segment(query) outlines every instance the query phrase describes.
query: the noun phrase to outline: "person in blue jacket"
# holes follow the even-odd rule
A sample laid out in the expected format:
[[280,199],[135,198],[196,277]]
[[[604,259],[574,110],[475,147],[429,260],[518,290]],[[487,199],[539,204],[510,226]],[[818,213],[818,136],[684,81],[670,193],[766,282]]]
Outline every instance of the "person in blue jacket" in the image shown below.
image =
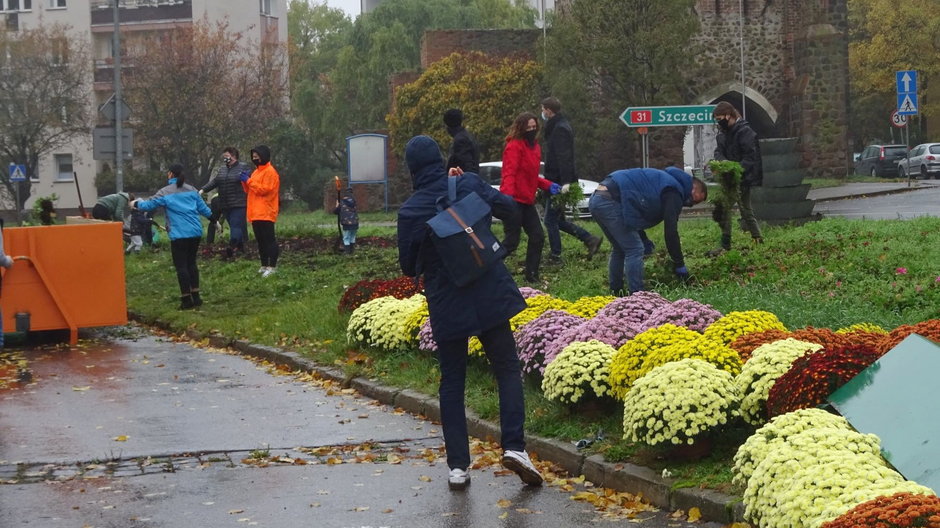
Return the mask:
[[[405,158],[412,177],[414,193],[402,205],[398,214],[398,241],[400,266],[405,275],[413,277],[423,275],[432,335],[438,346],[438,357],[441,373],[439,392],[442,424],[449,471],[449,487],[453,490],[464,490],[469,484],[470,456],[464,399],[469,336],[479,336],[498,385],[503,466],[517,473],[527,485],[540,485],[543,480],[525,450],[524,428],[525,408],[519,361],[509,319],[527,306],[505,264],[501,260],[492,265],[480,278],[466,286],[458,287],[450,277],[432,240],[426,222],[437,214],[436,200],[448,193],[448,173],[438,144],[429,136],[416,136],[406,144]],[[493,189],[476,174],[453,168],[452,173],[457,175],[457,200],[475,192],[490,205],[494,215],[503,220],[517,214],[513,199]]]
[[202,304],[199,287],[199,274],[196,261],[203,228],[200,215],[208,219],[213,213],[192,185],[186,184],[182,166],[176,164],[171,166],[168,172],[168,185],[158,191],[155,196],[149,200],[133,200],[132,207],[145,211],[152,211],[160,207],[165,208],[167,230],[170,241],[172,259],[177,274],[181,295],[180,310],[195,308]]
[[[707,190],[704,182],[675,167],[668,167],[664,170],[648,168],[629,169],[612,172],[599,185],[589,201],[589,209],[593,218],[599,225],[612,246],[608,267],[610,291],[616,296],[644,290],[643,257],[646,245],[651,246],[642,231],[663,222],[666,247],[673,261],[674,272],[680,280],[686,281],[690,273],[685,265],[678,232],[678,220],[683,206],[690,206],[701,202],[707,198]],[[624,293],[624,275],[627,280],[629,291]]]

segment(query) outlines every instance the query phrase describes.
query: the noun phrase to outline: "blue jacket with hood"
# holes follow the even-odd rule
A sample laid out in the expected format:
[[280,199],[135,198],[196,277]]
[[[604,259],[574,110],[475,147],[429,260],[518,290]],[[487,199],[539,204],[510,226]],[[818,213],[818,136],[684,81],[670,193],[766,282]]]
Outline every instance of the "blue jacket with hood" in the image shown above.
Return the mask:
[[635,229],[648,229],[658,224],[664,220],[662,193],[671,188],[680,194],[682,203],[690,203],[692,190],[692,177],[681,170],[670,167],[666,170],[643,168],[621,170],[611,173],[607,178],[616,184],[623,213],[625,225]]
[[199,195],[194,187],[188,184],[177,187],[175,178],[171,178],[168,185],[158,191],[155,196],[149,200],[137,202],[137,208],[144,211],[152,211],[159,207],[165,207],[169,240],[174,240],[186,238],[202,238],[202,225],[199,215],[209,218],[212,214],[210,209]]
[[[497,263],[475,282],[463,287],[456,286],[449,276],[431,239],[427,221],[437,214],[436,199],[447,195],[447,173],[438,143],[428,136],[416,136],[407,143],[405,157],[412,176],[414,192],[398,211],[398,241],[400,266],[405,275],[415,277],[424,274],[424,284],[433,336],[437,342],[452,341],[479,334],[507,320],[525,308],[526,304],[508,270],[502,262]],[[476,173],[465,173],[457,179],[457,200],[475,192],[490,205],[496,217],[505,218],[517,214],[513,199],[488,186]]]

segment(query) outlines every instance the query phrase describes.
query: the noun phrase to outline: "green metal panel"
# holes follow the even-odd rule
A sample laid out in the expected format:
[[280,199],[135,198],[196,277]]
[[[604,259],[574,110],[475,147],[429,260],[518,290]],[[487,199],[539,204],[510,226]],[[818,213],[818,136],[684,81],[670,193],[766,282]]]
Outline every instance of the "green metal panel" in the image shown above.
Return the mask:
[[887,461],[907,479],[929,487],[936,491],[940,490],[940,345],[913,333],[829,397],[829,402],[858,432],[875,434],[881,438],[883,454]]

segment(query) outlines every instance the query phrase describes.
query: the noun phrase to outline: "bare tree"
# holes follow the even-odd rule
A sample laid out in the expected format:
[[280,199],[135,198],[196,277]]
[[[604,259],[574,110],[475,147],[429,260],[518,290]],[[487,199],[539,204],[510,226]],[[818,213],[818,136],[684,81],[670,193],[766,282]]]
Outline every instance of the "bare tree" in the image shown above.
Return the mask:
[[286,51],[273,40],[265,38],[259,43],[247,42],[241,33],[231,31],[226,22],[213,25],[203,19],[188,27],[161,34],[129,58],[126,84],[127,100],[134,109],[134,123],[137,146],[154,160],[161,162],[179,162],[199,181],[207,180],[222,148],[229,145],[241,147],[266,137],[269,127],[286,113],[288,108]]
[[20,200],[16,208],[21,209],[30,195],[30,178],[34,177],[42,157],[70,143],[74,138],[89,135],[92,116],[89,102],[90,86],[88,45],[86,38],[70,33],[69,26],[51,25],[16,31],[0,30],[0,155],[4,169],[0,178],[4,192],[9,197],[15,196],[16,190],[5,168],[10,163],[25,165],[27,180],[19,184]]

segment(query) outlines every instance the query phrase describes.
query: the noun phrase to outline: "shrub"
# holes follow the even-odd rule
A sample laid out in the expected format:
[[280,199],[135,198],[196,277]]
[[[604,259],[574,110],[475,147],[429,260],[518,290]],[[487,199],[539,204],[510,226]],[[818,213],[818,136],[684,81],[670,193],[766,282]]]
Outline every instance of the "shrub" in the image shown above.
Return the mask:
[[547,399],[568,403],[576,403],[587,397],[593,396],[599,398],[609,393],[609,368],[611,360],[616,351],[611,346],[596,340],[585,342],[576,342],[565,347],[559,355],[546,366],[542,383],[542,389]]
[[730,344],[738,337],[750,333],[773,329],[786,331],[785,327],[773,313],[757,310],[748,311],[733,311],[717,320],[705,330],[704,335],[713,339],[719,340],[726,344]]
[[635,382],[624,399],[624,425],[625,439],[629,441],[641,441],[650,445],[669,444],[692,444],[701,436],[728,422],[738,415],[739,395],[731,374],[716,368],[710,363],[696,359],[684,359],[656,367]]
[[377,279],[359,281],[346,289],[336,309],[342,313],[349,313],[353,311],[364,303],[380,297],[390,296],[400,299],[405,299],[423,291],[423,284],[421,280],[416,286],[413,278],[404,276],[389,280]]
[[807,352],[814,352],[820,349],[821,345],[788,338],[778,341],[763,345],[754,350],[753,356],[743,367],[741,372],[736,378],[736,382],[742,394],[742,416],[749,424],[760,425],[766,421],[766,411],[765,407],[768,394],[775,381],[789,370],[793,361]]
[[856,506],[844,514],[833,520],[822,524],[821,528],[940,528],[940,499],[936,495],[916,494],[905,492],[901,492],[892,495],[879,497]]
[[561,310],[548,310],[534,320],[515,332],[516,344],[520,359],[523,364],[522,370],[527,373],[536,372],[543,373],[547,362],[545,352],[558,337],[568,329],[581,324],[585,319]]
[[611,392],[614,397],[622,400],[629,389],[638,378],[649,370],[643,368],[647,356],[654,351],[663,347],[674,344],[687,344],[699,339],[702,335],[694,331],[667,323],[659,327],[642,332],[626,343],[618,350],[611,364],[610,376]]
[[655,292],[645,291],[641,291],[632,294],[626,297],[617,298],[599,311],[597,315],[602,316],[609,317],[624,323],[640,325],[645,322],[653,312],[669,303],[670,302]]
[[931,319],[912,325],[901,325],[890,332],[880,344],[880,349],[883,354],[889,351],[910,335],[916,333],[935,342],[940,343],[940,319]]
[[828,396],[878,359],[882,354],[870,345],[860,344],[829,347],[825,347],[820,351],[797,358],[786,373],[779,377],[769,391],[766,404],[767,417],[772,417],[796,410],[813,407],[825,403]]
[[606,316],[599,315],[565,330],[545,348],[545,364],[547,364],[559,354],[565,347],[574,342],[582,341],[597,340],[607,344],[617,349],[639,333],[635,327],[628,323],[623,323]]
[[656,309],[641,326],[641,331],[656,327],[669,323],[702,333],[710,325],[722,317],[722,314],[711,306],[689,299],[680,299],[669,304]]

